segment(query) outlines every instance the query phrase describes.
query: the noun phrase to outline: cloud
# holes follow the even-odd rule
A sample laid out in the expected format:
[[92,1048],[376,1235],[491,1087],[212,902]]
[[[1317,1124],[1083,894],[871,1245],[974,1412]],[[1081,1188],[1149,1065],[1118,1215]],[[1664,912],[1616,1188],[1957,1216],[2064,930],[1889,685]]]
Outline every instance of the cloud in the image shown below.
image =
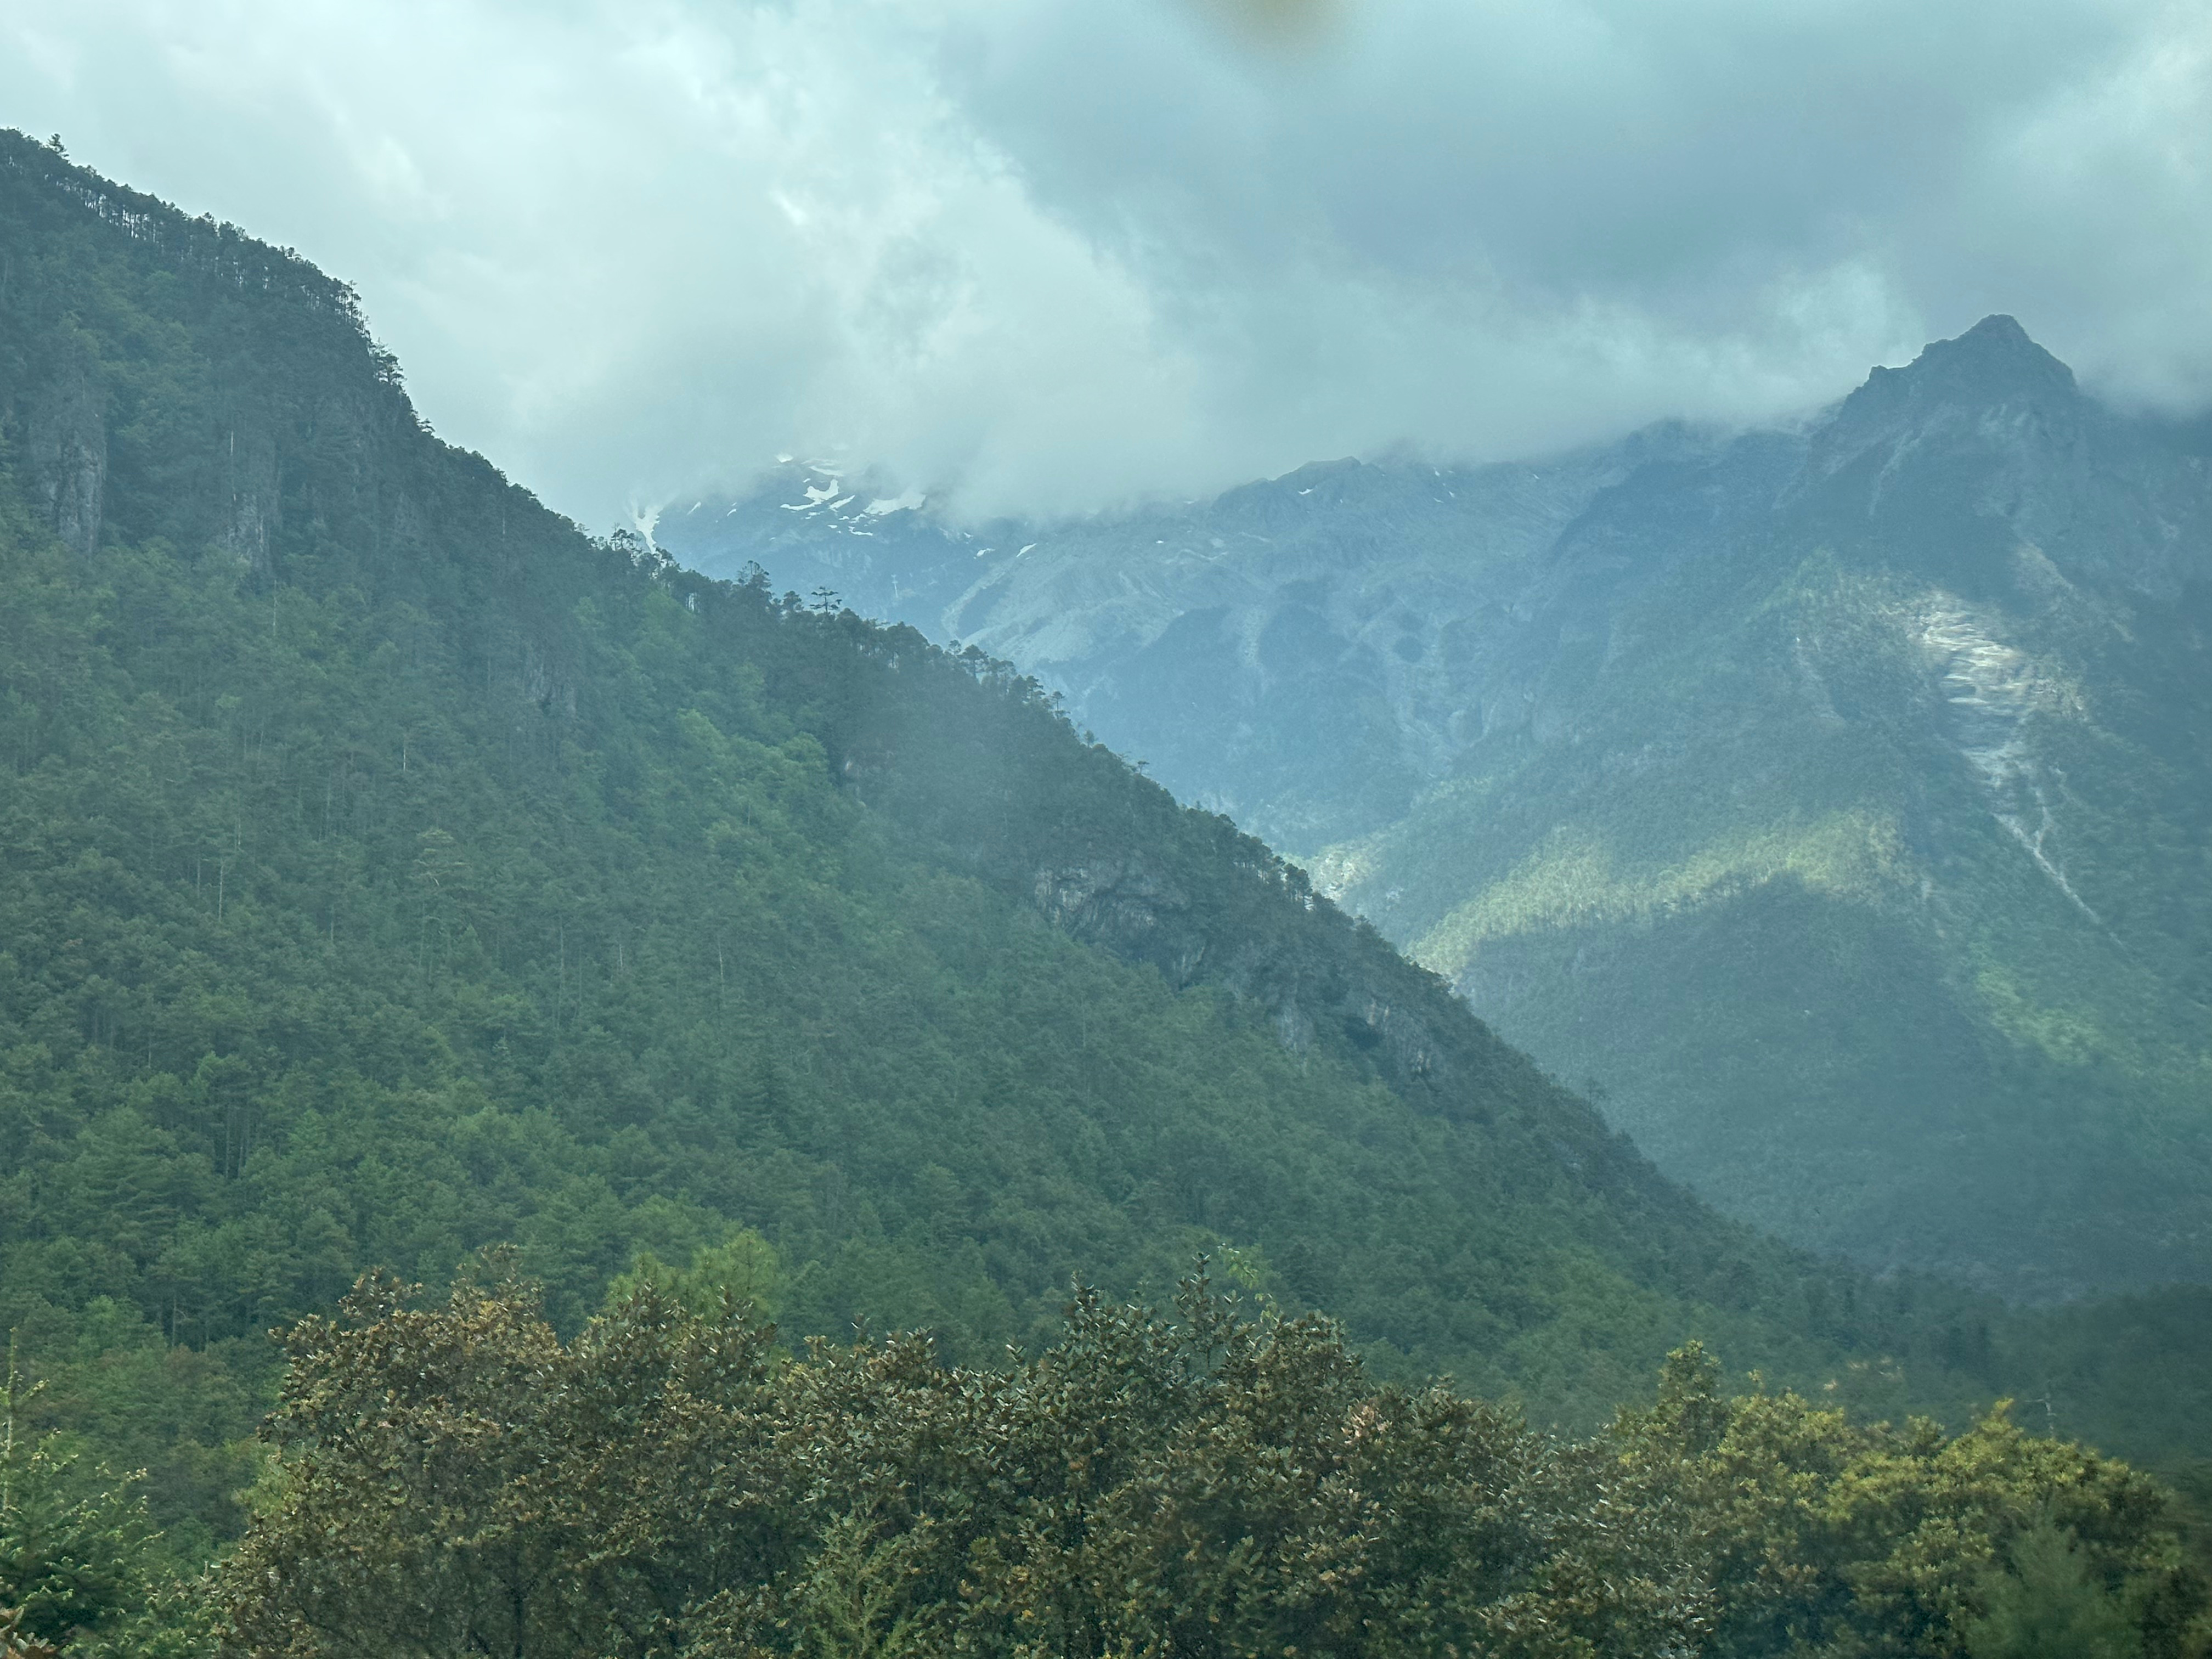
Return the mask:
[[1837,396],[1865,370],[2002,308],[2117,397],[2191,408],[2212,398],[2211,14],[2147,0],[702,0],[698,3],[80,0],[67,9],[0,0],[0,121],[63,135],[81,161],[300,250],[356,283],[429,419],[589,523],[748,474],[784,449],[878,461],[983,510],[1076,508],[1141,493],[1184,493],[1405,440],[1455,456],[1528,453],[1671,414],[1753,419]]

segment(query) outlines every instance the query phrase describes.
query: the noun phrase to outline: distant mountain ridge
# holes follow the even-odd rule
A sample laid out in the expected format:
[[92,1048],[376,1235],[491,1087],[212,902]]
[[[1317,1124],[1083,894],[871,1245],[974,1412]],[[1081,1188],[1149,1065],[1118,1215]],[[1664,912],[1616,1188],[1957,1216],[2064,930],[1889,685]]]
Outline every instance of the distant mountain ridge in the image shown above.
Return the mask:
[[1006,656],[1065,694],[1071,714],[1184,797],[1217,807],[1311,865],[1316,881],[1452,981],[1483,1016],[1559,1075],[1592,1085],[1662,1167],[1740,1216],[1878,1266],[1925,1266],[2033,1298],[2212,1275],[2212,428],[2106,409],[2011,319],[1995,316],[1795,427],[1732,434],[1664,424],[1615,444],[1524,465],[1324,463],[1203,501],[1067,524],[954,527],[887,486],[794,467],[750,498],[668,514],[655,533],[677,557],[714,571],[757,560],[778,585],[833,587],[850,604]]

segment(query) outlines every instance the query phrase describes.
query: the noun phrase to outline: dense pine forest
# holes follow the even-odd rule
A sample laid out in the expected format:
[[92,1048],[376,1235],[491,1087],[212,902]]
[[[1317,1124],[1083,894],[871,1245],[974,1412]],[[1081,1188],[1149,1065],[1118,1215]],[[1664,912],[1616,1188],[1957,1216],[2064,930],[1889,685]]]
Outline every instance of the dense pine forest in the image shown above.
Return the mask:
[[[2002,1652],[2038,1575],[2106,1651],[2195,1652],[2204,1637],[2185,1499],[2108,1456],[2200,1480],[2212,1301],[2199,1289],[2028,1315],[1936,1282],[1818,1262],[1713,1216],[1376,935],[1224,818],[1181,807],[1005,666],[800,597],[687,574],[631,536],[593,539],[422,426],[347,290],[295,257],[106,182],[9,134],[0,145],[0,1307],[12,1337],[0,1495],[0,1594],[27,1640],[116,1651],[301,1653],[1146,1652]],[[1188,1285],[1172,1318],[1143,1316],[1206,1256],[1242,1299]]]

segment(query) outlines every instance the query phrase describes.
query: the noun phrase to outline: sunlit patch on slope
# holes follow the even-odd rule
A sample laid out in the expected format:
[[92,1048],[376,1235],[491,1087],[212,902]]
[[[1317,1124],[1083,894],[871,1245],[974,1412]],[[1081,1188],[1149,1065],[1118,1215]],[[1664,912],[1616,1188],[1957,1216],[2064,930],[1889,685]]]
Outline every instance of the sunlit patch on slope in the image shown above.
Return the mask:
[[2038,1001],[2016,973],[1996,963],[1983,966],[1975,976],[1975,988],[1994,1024],[2011,1041],[2036,1048],[2058,1063],[2081,1066],[2103,1060],[2140,1072],[2146,1060],[2140,1044],[2081,1009],[2047,1006]]
[[1895,821],[1869,811],[1834,811],[1808,823],[1772,824],[1710,843],[1680,862],[1661,865],[1622,864],[1602,836],[1563,828],[1504,878],[1460,905],[1413,946],[1415,959],[1449,978],[1461,978],[1488,940],[1554,928],[1638,919],[1697,905],[1764,883],[1788,878],[1814,891],[1863,900],[1911,893],[1915,883]]

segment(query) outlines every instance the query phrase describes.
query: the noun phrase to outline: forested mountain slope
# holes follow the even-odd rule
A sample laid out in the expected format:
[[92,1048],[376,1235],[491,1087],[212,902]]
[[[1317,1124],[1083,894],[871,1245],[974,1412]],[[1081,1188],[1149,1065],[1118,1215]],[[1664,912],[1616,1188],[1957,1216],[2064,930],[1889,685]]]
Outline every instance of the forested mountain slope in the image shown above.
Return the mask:
[[1214,805],[1309,863],[1318,883],[1453,983],[1487,1021],[1558,1074],[1593,1087],[1661,1167],[1739,1217],[1880,1267],[1919,1266],[2035,1298],[2212,1275],[2212,432],[2105,409],[2008,319],[1993,318],[1794,429],[1728,435],[1663,426],[1610,447],[1531,465],[1445,470],[1404,462],[1317,465],[1207,501],[1066,525],[952,527],[914,498],[801,467],[744,503],[678,504],[654,532],[679,557],[714,570],[755,558],[780,582],[830,585],[864,609],[979,643],[1064,691],[1072,714],[1187,798]]
[[[269,1371],[266,1326],[324,1306],[374,1264],[438,1283],[479,1245],[512,1239],[571,1329],[642,1249],[678,1261],[749,1225],[775,1247],[786,1330],[926,1325],[950,1356],[986,1357],[1048,1336],[1078,1271],[1115,1291],[1164,1287],[1198,1249],[1229,1243],[1271,1294],[1335,1312],[1383,1371],[1444,1370],[1560,1420],[1593,1421],[1682,1337],[1872,1406],[1960,1405],[2072,1363],[1984,1300],[1816,1264],[1713,1216],[1384,942],[1223,818],[1188,809],[1069,726],[1033,684],[897,629],[684,573],[626,538],[599,544],[422,426],[345,290],[298,259],[106,183],[17,135],[0,139],[0,1298],[26,1365],[53,1385],[33,1408],[152,1468],[158,1510],[224,1527]],[[2061,1380],[2066,1428],[2170,1448],[2196,1397],[2168,1387],[2130,1419],[2138,1380]],[[2100,1346],[2155,1372],[2179,1326],[2129,1316],[2151,1347]]]

